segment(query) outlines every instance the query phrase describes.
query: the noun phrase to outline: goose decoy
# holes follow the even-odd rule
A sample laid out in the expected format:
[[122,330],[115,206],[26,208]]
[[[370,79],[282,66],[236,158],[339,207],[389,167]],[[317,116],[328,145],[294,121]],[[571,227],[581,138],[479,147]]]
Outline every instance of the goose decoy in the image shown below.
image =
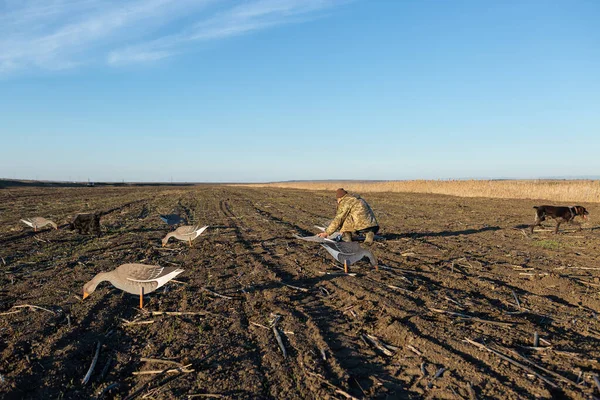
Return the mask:
[[202,234],[209,226],[204,226],[200,228],[197,226],[183,226],[178,228],[174,231],[167,234],[162,240],[162,246],[165,247],[169,239],[172,237],[182,241],[188,241],[191,248],[192,245],[192,241]]
[[[327,237],[328,238],[323,238],[317,235],[302,237],[298,235],[292,235],[297,239],[303,240],[305,241],[312,242],[323,243],[329,240],[330,241],[336,241],[341,239],[341,234],[338,230],[332,234]],[[325,232],[326,228],[321,226],[315,225],[313,226],[322,232]]]
[[324,242],[335,241],[337,237],[331,238],[323,238],[317,235],[303,237],[298,235],[293,235],[294,238],[305,241],[309,242],[326,243]]
[[185,270],[175,267],[165,267],[133,263],[131,264],[123,264],[109,272],[101,272],[83,286],[83,299],[87,298],[90,294],[94,292],[100,282],[107,281],[117,288],[131,294],[140,295],[140,308],[143,308],[143,295],[154,291],[184,271]]
[[378,270],[378,264],[377,260],[370,250],[363,249],[357,242],[337,242],[328,240],[320,244],[336,259],[336,260],[344,264],[345,273],[348,273],[348,266],[359,261],[365,257],[367,257],[372,265]]
[[162,220],[169,225],[176,225],[184,221],[179,214],[168,214],[164,215],[160,214],[159,216],[161,220]]
[[32,217],[34,218],[22,219],[20,221],[29,226],[33,228],[34,228],[34,232],[37,232],[37,229],[43,227],[47,225],[50,225],[54,227],[54,229],[58,229],[58,228],[57,224],[52,221],[42,217]]
[[[328,236],[327,239],[336,240],[336,241],[341,239],[341,232],[339,231],[335,231],[335,232]],[[318,229],[322,232],[324,232],[326,231],[326,227],[318,226],[319,225],[314,225],[314,227]]]

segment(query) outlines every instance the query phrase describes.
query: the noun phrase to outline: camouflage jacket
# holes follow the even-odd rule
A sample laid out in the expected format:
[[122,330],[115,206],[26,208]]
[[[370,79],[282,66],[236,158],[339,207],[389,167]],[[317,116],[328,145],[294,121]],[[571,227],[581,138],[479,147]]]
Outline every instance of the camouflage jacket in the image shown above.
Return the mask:
[[338,205],[336,215],[335,217],[326,230],[326,234],[330,235],[340,228],[340,232],[352,232],[379,225],[374,214],[367,202],[357,195],[351,194],[346,194],[341,200]]

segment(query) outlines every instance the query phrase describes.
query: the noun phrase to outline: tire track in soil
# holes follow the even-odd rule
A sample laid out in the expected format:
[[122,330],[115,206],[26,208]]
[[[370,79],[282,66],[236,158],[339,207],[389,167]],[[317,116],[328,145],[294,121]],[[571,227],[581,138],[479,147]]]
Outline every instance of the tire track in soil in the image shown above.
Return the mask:
[[[335,281],[340,283],[332,283],[333,287],[330,286],[330,289],[337,289],[345,292],[345,298],[357,298],[369,296],[373,297],[373,289],[361,284],[357,283],[358,281],[354,279],[339,279]],[[430,339],[428,344],[434,348],[439,352],[443,352],[444,348],[440,346],[440,344]],[[282,221],[282,219],[273,217],[274,222],[297,228],[294,224]],[[385,298],[385,295],[377,294],[375,300],[371,303],[377,303],[381,301]],[[349,343],[345,345],[356,348],[360,346],[360,342],[354,339],[354,343]],[[390,309],[401,309],[406,307],[396,303],[391,305]],[[271,217],[270,213],[257,209],[257,211],[261,216]],[[443,354],[447,357],[448,355],[453,353],[452,348],[450,348]],[[404,320],[407,315],[395,316],[400,320]],[[360,388],[371,383],[369,382],[363,382]],[[363,326],[356,328],[357,332],[363,330]],[[469,358],[472,363],[473,358],[468,355],[462,358]],[[427,336],[419,335],[415,336],[427,339]],[[415,310],[412,314],[416,315]],[[398,325],[401,327],[404,325]]]
[[[269,379],[270,372],[264,364],[262,355],[269,352],[265,347],[263,340],[249,330],[248,335],[252,337],[251,341],[254,345],[252,349],[252,359],[258,370],[261,376],[262,391],[261,396],[267,397],[278,398],[277,393],[275,393],[269,383]],[[229,225],[233,228],[235,236],[238,242],[241,244],[250,255],[253,250],[248,241],[244,239],[239,225],[238,224],[236,215],[230,209],[226,200],[219,200],[219,208],[221,212],[229,221]],[[240,310],[241,326],[249,328],[250,323],[248,307],[244,304]],[[241,257],[238,255],[236,261]],[[284,378],[284,381],[288,379]]]
[[[290,276],[264,257],[264,250],[257,253],[252,244],[257,241],[246,236],[243,232],[254,231],[255,224],[239,223],[240,219],[236,215],[227,202],[222,202],[221,207],[223,211],[230,219],[235,228],[237,239],[244,244],[253,263],[266,267],[264,275],[265,282],[260,289],[256,288],[247,297],[248,301],[245,305],[246,320],[263,318],[260,322],[264,323],[264,317],[269,313],[274,311],[283,316],[282,326],[292,330],[293,335],[282,334],[288,354],[288,360],[278,366],[277,362],[282,356],[275,342],[273,333],[269,330],[254,329],[256,341],[271,362],[263,364],[267,376],[276,376],[277,385],[282,388],[271,387],[271,393],[273,397],[289,396],[293,397],[298,396],[305,398],[321,398],[327,395],[327,391],[322,388],[319,382],[305,373],[304,368],[316,369],[320,372],[329,370],[321,363],[320,349],[329,349],[329,354],[335,354],[329,347],[319,328],[319,323],[315,322],[313,314],[305,312],[306,306],[297,310],[297,304],[288,305],[290,299],[307,297],[303,294],[288,297],[275,293],[269,300],[264,294],[271,291],[279,291],[285,286],[280,283],[283,275],[285,281],[293,283]],[[329,361],[332,370],[347,379],[335,359]],[[241,210],[257,212],[242,200]],[[328,318],[337,317],[327,309]],[[310,333],[307,338],[304,332],[306,326]],[[279,283],[276,287],[272,288],[272,283]],[[318,298],[313,298],[311,302],[318,302]],[[257,315],[256,308],[260,311]],[[318,319],[323,319],[321,314]]]
[[[358,397],[367,396],[371,397],[384,394],[378,393],[381,382],[372,381],[370,375],[384,374],[380,363],[371,359],[375,354],[365,355],[358,342],[356,332],[347,330],[348,318],[339,309],[329,306],[319,297],[307,295],[300,295],[290,298],[291,303],[285,308],[302,321],[311,321],[311,326],[318,329],[311,334],[325,345],[328,353],[335,357],[327,363],[322,363],[320,357],[312,360],[317,365],[321,364],[327,375],[333,375],[336,382],[345,387],[348,392]],[[286,282],[294,284],[293,280],[297,272],[297,265],[284,258],[277,256],[268,247],[263,246],[270,256],[274,256],[273,260],[265,260],[264,255],[261,262],[276,274],[278,281],[283,278]],[[291,228],[295,231],[303,231],[301,227],[277,217],[248,203],[244,208],[254,208],[256,224],[264,231],[271,231],[275,223],[287,228]],[[388,384],[384,391],[397,395],[406,395],[401,385],[392,378],[389,378]],[[332,278],[328,276],[304,279],[302,285],[311,287]],[[296,297],[305,298],[310,303],[309,307],[302,301],[293,301]],[[288,244],[284,243],[287,249]]]
[[[345,278],[341,277],[326,284],[330,292],[337,293],[339,300],[331,303],[330,307],[326,308],[324,315],[331,315],[333,310],[343,309],[349,306],[355,308],[352,304],[348,305],[348,299],[358,299],[362,302],[367,301],[371,303],[371,310],[379,308],[379,303],[383,303],[388,306],[382,309],[383,314],[393,316],[396,321],[403,321],[419,313],[419,309],[413,309],[408,315],[406,311],[394,312],[386,312],[386,310],[404,310],[406,306],[393,301],[388,298],[391,293],[386,293],[378,287],[369,284],[359,278]],[[381,364],[386,365],[385,358],[379,360],[377,369],[372,367],[365,372],[364,364],[365,360],[355,363],[347,360],[349,354],[343,354],[343,359],[357,383],[353,386],[362,391],[367,390],[377,384],[369,379],[373,374],[377,375],[376,370],[381,369],[380,373],[388,376],[388,385],[396,396],[401,393],[405,396],[400,383],[389,378],[392,374],[383,370]],[[341,325],[348,325],[352,328],[350,332],[346,331],[342,334],[347,336],[347,342],[342,346],[346,349],[350,348],[359,349],[356,353],[364,352],[371,353],[375,356],[379,355],[367,346],[366,348],[358,338],[358,333],[376,333],[364,325],[370,325],[364,321],[360,322],[344,317]],[[438,345],[433,347],[439,352],[444,349]],[[396,331],[404,326],[400,324],[394,327]],[[399,345],[390,340],[386,340],[389,344]],[[368,393],[370,397],[376,393]],[[404,329],[406,337],[408,330]],[[447,350],[443,356],[448,356]],[[263,217],[266,213],[260,213]],[[418,362],[415,367],[419,366]],[[418,337],[423,335],[415,335]]]

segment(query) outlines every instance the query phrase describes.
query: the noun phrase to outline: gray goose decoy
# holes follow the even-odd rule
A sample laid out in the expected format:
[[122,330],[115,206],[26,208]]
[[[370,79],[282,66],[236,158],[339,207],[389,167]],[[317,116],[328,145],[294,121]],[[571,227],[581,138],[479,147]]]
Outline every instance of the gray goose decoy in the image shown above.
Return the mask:
[[174,231],[167,234],[162,240],[162,246],[165,247],[168,241],[171,237],[183,241],[188,241],[191,248],[192,245],[192,241],[202,234],[209,226],[204,226],[200,228],[197,226],[181,226]]
[[33,228],[36,233],[37,229],[45,226],[50,225],[55,229],[59,229],[58,228],[57,224],[52,221],[42,217],[32,217],[34,218],[21,219],[20,221],[29,226]]
[[336,260],[344,264],[346,274],[348,272],[347,267],[350,265],[359,261],[365,257],[368,257],[371,264],[378,270],[378,262],[372,252],[363,248],[357,242],[338,242],[327,240],[321,244]]
[[117,288],[131,294],[140,295],[140,308],[143,308],[143,295],[154,291],[184,271],[185,270],[175,267],[165,267],[132,263],[130,264],[123,264],[109,272],[101,272],[83,286],[83,299],[87,298],[90,294],[94,292],[99,283],[104,281],[108,281]]
[[171,226],[172,225],[176,225],[184,221],[179,214],[168,214],[164,215],[160,214],[159,217],[166,223]]

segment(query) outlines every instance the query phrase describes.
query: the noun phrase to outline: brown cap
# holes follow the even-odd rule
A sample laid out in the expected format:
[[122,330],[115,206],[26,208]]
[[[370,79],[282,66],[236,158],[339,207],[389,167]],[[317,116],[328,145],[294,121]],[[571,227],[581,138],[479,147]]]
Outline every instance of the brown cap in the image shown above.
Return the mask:
[[342,188],[338,188],[336,192],[336,198],[341,198],[347,194],[347,193],[349,193]]

